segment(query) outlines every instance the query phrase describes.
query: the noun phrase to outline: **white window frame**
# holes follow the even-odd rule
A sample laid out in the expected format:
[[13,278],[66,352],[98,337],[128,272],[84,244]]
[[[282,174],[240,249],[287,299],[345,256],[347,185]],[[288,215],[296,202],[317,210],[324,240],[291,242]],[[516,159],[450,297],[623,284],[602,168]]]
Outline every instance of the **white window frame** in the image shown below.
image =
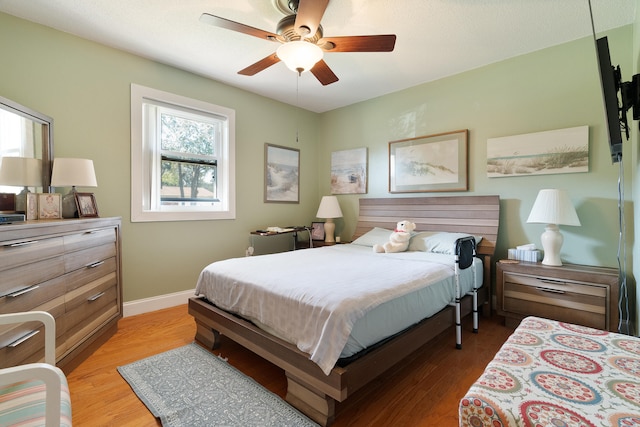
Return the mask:
[[[235,187],[235,111],[232,109],[131,83],[131,222],[235,219],[236,192]],[[158,206],[152,202],[153,183],[154,163],[158,157],[159,146],[149,139],[144,125],[154,125],[145,119],[145,104],[165,105],[171,108],[182,109],[206,115],[212,115],[226,119],[226,134],[223,138],[217,168],[217,191],[220,202],[208,207],[200,207],[186,206],[178,208],[174,206],[170,208]]]

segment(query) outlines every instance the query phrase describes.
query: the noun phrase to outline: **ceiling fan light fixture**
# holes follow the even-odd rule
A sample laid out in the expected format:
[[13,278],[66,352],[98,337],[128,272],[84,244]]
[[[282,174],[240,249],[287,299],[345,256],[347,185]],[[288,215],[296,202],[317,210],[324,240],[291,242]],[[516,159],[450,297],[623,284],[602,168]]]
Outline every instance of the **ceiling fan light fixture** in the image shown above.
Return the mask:
[[304,41],[293,41],[282,44],[277,50],[277,55],[280,60],[284,62],[287,67],[293,71],[300,73],[308,71],[319,61],[322,59],[323,55],[322,49],[318,46],[316,44]]

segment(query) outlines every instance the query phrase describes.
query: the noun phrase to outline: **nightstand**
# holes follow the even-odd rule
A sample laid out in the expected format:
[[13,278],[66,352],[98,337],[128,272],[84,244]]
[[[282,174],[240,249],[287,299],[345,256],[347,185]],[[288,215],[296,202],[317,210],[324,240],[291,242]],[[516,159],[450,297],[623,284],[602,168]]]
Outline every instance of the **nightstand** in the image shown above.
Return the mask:
[[567,264],[559,267],[545,266],[540,263],[522,262],[513,262],[509,260],[496,263],[496,283],[497,313],[505,317],[505,325],[515,328],[524,317],[531,315],[617,332],[618,324],[618,311],[617,307],[619,295],[618,270],[611,268]]

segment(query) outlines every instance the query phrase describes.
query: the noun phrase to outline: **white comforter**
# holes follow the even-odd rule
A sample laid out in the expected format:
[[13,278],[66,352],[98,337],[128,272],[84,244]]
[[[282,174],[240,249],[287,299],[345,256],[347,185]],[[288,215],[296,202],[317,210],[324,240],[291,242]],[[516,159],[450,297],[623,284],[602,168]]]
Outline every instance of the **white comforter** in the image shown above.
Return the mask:
[[[454,257],[422,252],[408,252],[389,254],[374,254],[369,247],[350,245],[336,245],[329,247],[250,257],[230,259],[212,263],[202,271],[197,283],[196,294],[202,294],[221,308],[257,320],[305,352],[328,375],[338,359],[355,322],[368,311],[383,303],[454,275]],[[455,292],[453,288],[443,307],[455,297]]]

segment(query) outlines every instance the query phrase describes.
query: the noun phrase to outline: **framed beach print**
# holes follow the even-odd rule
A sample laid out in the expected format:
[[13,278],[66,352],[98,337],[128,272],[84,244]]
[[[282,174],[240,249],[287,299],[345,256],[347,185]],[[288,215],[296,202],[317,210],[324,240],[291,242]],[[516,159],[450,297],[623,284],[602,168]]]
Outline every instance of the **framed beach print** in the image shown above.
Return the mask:
[[585,125],[576,127],[525,134],[487,139],[487,177],[494,178],[535,175],[575,173],[589,172],[589,127]]
[[311,235],[312,240],[320,241],[320,240],[324,241],[325,239],[324,223],[322,222],[312,222]]
[[468,129],[450,132],[395,141],[389,142],[389,193],[395,193],[454,191],[468,191]]
[[62,201],[61,194],[57,193],[38,193],[38,219],[57,219],[62,218]]
[[75,193],[75,197],[78,214],[79,218],[90,217],[98,217],[98,210],[95,198],[93,193]]
[[332,152],[331,157],[331,194],[367,194],[367,148],[358,148],[356,149],[344,150]]
[[296,149],[269,144],[265,144],[265,166],[264,189],[264,201],[275,203],[299,203],[299,184],[300,162],[300,151]]

